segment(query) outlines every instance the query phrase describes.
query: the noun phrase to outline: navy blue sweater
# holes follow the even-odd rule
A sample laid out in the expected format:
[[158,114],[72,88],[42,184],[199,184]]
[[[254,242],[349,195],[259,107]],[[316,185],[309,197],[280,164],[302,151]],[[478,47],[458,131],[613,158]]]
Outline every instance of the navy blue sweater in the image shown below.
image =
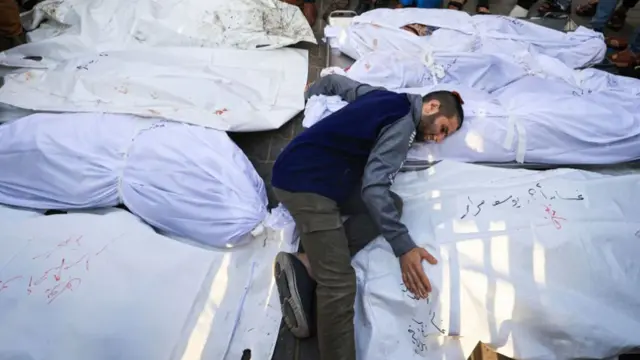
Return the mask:
[[411,104],[406,94],[399,94],[384,90],[375,90],[361,96],[338,111],[328,116],[295,138],[281,153],[274,164],[272,178],[272,186],[290,192],[306,192],[318,194],[340,203],[358,189],[368,158],[381,130],[409,113],[411,109]]

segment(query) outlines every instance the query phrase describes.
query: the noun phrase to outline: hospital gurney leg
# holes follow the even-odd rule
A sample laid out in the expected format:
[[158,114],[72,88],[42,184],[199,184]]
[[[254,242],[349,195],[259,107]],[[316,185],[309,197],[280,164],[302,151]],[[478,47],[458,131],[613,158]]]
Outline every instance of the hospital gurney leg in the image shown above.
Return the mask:
[[[343,68],[345,68],[353,64],[354,60],[343,54],[337,49],[332,49],[328,40],[326,44],[327,50],[326,66],[328,67],[337,66]],[[329,14],[327,21],[329,25],[346,29],[351,23],[354,17],[357,16],[356,12],[348,10],[337,10],[339,11],[334,11]]]

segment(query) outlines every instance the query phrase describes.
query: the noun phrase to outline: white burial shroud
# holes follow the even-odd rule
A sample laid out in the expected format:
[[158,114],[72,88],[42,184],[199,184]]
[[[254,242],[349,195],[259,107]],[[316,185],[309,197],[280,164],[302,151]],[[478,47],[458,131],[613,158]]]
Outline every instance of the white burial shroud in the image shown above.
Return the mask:
[[468,162],[508,162],[556,164],[609,164],[627,162],[640,159],[640,103],[628,101],[625,106],[611,107],[611,97],[594,93],[576,93],[570,87],[552,83],[533,77],[527,77],[512,84],[504,89],[519,86],[524,88],[529,81],[531,87],[545,86],[546,92],[505,91],[503,95],[495,97],[482,92],[456,85],[443,85],[427,88],[407,90],[414,93],[425,94],[431,91],[441,90],[458,91],[465,100],[463,107],[465,119],[462,128],[439,144],[422,142],[410,150],[409,158],[429,161],[446,159]]
[[42,359],[57,360],[80,359],[111,360],[156,359],[186,360],[205,359],[236,360],[241,358],[245,349],[251,349],[253,359],[271,359],[281,320],[277,291],[273,285],[272,260],[279,251],[292,251],[293,223],[283,215],[272,224],[274,230],[249,246],[231,251],[214,251],[187,244],[158,234],[132,214],[120,209],[106,209],[83,213],[44,216],[32,211],[18,210],[0,206],[0,249],[0,261],[3,265],[0,274],[0,359]]
[[606,358],[640,345],[636,330],[640,328],[640,299],[637,295],[637,285],[640,281],[640,265],[635,256],[640,250],[640,221],[638,217],[640,198],[640,174],[613,176],[568,169],[540,172],[500,169],[446,161],[426,171],[399,174],[393,188],[404,200],[403,222],[418,245],[424,247],[438,259],[438,265],[423,265],[434,289],[428,300],[415,300],[403,286],[398,261],[387,242],[379,238],[356,255],[353,261],[358,281],[355,328],[359,360],[466,359],[479,340],[507,356],[522,360],[545,359]]
[[[432,91],[445,90],[459,92],[464,100],[463,110],[465,115],[463,127],[440,143],[414,143],[408,154],[408,160],[428,161],[451,160],[466,162],[490,162],[499,163],[510,162],[554,164],[608,164],[626,162],[640,159],[640,102],[628,102],[626,106],[612,108],[608,102],[611,98],[601,98],[598,93],[575,94],[573,90],[565,88],[558,92],[547,83],[536,83],[540,78],[527,77],[509,86],[516,86],[521,82],[534,82],[533,87],[546,86],[547,93],[505,92],[504,99],[484,92],[459,85],[444,84],[423,88],[403,89],[397,91],[424,95]],[[327,116],[347,104],[336,97],[332,99],[316,98],[310,100],[307,109],[311,119]],[[316,122],[306,120],[305,125],[311,126]],[[325,107],[331,102],[331,107]]]
[[[400,92],[424,94],[438,90],[458,91],[463,97],[464,122],[462,128],[440,144],[415,144],[409,152],[409,160],[437,161],[445,159],[467,162],[522,162],[556,164],[604,164],[630,161],[640,159],[640,80],[617,76],[597,70],[574,71],[555,60],[544,56],[533,58],[524,54],[515,54],[511,57],[491,55],[451,53],[435,54],[423,60],[402,54],[383,52],[372,52],[359,59],[345,72],[337,68],[324,69],[323,74],[340,73],[361,82],[384,87]],[[337,97],[315,96],[306,105],[304,124],[308,127],[347,104]]]
[[[488,15],[478,15],[472,16],[463,12],[445,9],[375,9],[355,18],[346,30],[339,32],[337,46],[340,51],[357,60],[366,53],[379,50],[400,52],[420,56],[427,49],[440,52],[477,52],[487,54],[509,54],[525,50],[535,55],[540,54],[559,59],[563,63],[571,68],[580,68],[603,61],[606,51],[603,35],[583,27],[569,33],[565,33],[525,21],[505,16]],[[428,25],[433,31],[432,35],[420,36],[400,28],[409,24],[419,24]],[[326,34],[331,35],[330,29]]]
[[[23,26],[29,30],[30,43],[9,50],[0,55],[0,64],[12,66],[32,65],[36,67],[73,58],[80,55],[111,50],[122,50],[142,48],[175,47],[191,47],[253,49],[271,49],[285,47],[302,41],[316,43],[315,37],[305,18],[296,6],[274,0],[241,0],[231,3],[220,0],[47,0],[39,4],[30,12],[22,15]],[[30,61],[22,56],[42,56],[42,62]]]
[[37,209],[82,209],[107,207],[124,204],[134,213],[161,231],[212,246],[224,248],[245,244],[264,231],[263,221],[268,217],[267,198],[264,183],[246,156],[224,132],[197,126],[165,121],[144,119],[129,115],[80,113],[76,114],[35,114],[0,126],[0,184],[0,204]]
[[206,126],[227,131],[258,131],[278,128],[305,107],[301,92],[307,82],[307,50],[286,49],[270,50],[302,41],[315,42],[311,29],[298,8],[276,0],[245,0],[232,2],[196,0],[179,1],[165,0],[49,0],[40,4],[24,20],[29,29],[46,17],[49,21],[30,33],[33,41],[0,54],[0,65],[31,68],[28,72],[20,70],[5,77],[5,84],[0,90],[0,102],[37,111],[128,113],[142,116],[157,117]]
[[78,57],[61,63],[50,69],[24,69],[6,76],[4,86],[0,88],[0,101],[18,107],[42,111],[71,112],[97,112],[131,114],[147,117],[161,118],[228,131],[259,131],[279,128],[304,108],[303,91],[307,77],[307,50],[283,49],[270,51],[197,48],[149,48],[132,50],[107,52]]
[[547,86],[542,85],[549,83],[553,86],[557,84],[561,87],[570,86],[572,92],[588,93],[595,92],[612,94],[603,95],[620,104],[631,102],[638,98],[640,91],[640,80],[613,74],[595,69],[573,70],[557,60],[544,55],[533,56],[525,51],[508,54],[491,54],[448,52],[425,52],[423,57],[416,57],[403,53],[380,50],[366,54],[355,62],[345,71],[336,67],[327,68],[323,70],[322,74],[334,73],[343,74],[356,81],[393,90],[398,89],[424,87],[440,84],[458,84],[491,93],[503,93],[506,86],[526,77],[538,77],[541,87],[524,87],[517,90],[525,93],[538,92],[547,92]]

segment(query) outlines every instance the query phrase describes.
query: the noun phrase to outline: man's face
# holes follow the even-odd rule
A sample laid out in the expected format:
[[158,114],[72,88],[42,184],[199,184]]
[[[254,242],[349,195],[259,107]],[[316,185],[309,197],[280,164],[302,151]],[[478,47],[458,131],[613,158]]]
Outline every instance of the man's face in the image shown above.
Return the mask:
[[412,24],[408,24],[400,28],[421,37],[430,35],[432,33],[431,32],[428,26],[422,24],[414,23]]
[[422,116],[419,128],[422,137],[421,141],[426,141],[439,143],[452,134],[459,128],[459,122],[457,117],[451,117],[449,118],[439,113],[440,102],[436,100],[431,100],[423,105]]

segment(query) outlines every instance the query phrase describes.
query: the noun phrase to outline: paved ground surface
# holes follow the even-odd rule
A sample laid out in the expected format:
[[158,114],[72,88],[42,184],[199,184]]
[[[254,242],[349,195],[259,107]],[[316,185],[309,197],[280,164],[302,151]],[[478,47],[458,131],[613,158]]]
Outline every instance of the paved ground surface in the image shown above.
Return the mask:
[[[301,125],[302,119],[301,113],[291,121],[278,130],[258,133],[252,133],[232,134],[232,137],[248,156],[267,185],[271,206],[276,204],[270,185],[272,166],[279,153],[293,138],[303,130]],[[318,360],[317,343],[314,338],[302,341],[297,340],[282,326],[272,360]],[[319,46],[305,44],[298,46],[309,50],[309,81],[313,81],[318,77],[321,70],[325,65],[326,57],[325,48],[321,41],[322,31],[325,23],[320,19],[314,27]],[[490,0],[491,11],[496,14],[508,14],[516,0]],[[634,27],[640,25],[640,5],[629,13],[626,27],[618,35],[628,35]],[[316,0],[321,14],[331,5],[331,0]],[[475,6],[475,2],[470,0],[464,9],[473,13]],[[588,19],[573,17],[579,25],[588,25]],[[350,7],[355,8],[357,0],[351,0]],[[574,7],[587,1],[574,1]],[[617,34],[613,32],[609,35]]]

